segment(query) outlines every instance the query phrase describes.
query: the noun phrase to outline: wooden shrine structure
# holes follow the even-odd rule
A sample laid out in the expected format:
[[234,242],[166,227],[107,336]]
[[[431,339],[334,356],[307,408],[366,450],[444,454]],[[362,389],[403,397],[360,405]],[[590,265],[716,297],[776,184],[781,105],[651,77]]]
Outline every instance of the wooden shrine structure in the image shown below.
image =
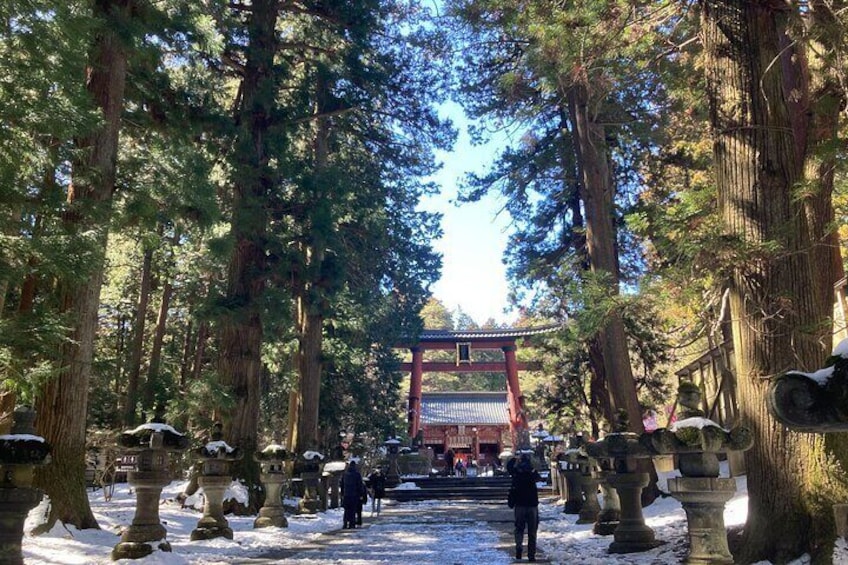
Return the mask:
[[[521,392],[517,372],[524,370],[536,370],[539,366],[538,362],[520,363],[516,360],[517,341],[524,342],[532,336],[552,332],[560,326],[545,326],[526,328],[506,328],[486,330],[424,330],[412,344],[400,344],[395,348],[409,348],[413,361],[401,364],[401,370],[409,371],[411,375],[408,402],[408,432],[411,439],[417,437],[421,428],[421,407],[423,374],[430,372],[504,372],[506,377],[507,403],[509,427],[514,438],[521,432],[527,430],[527,418],[525,413],[524,398]],[[474,350],[501,350],[504,356],[502,362],[474,362]],[[451,351],[455,353],[455,362],[425,361],[425,353],[429,350]]]

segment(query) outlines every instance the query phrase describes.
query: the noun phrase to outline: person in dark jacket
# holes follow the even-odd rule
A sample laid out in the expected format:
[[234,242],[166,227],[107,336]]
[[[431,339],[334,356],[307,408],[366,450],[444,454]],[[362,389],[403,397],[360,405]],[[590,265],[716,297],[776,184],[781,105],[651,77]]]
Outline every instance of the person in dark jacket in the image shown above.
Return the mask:
[[514,504],[514,526],[516,559],[522,559],[522,547],[525,527],[527,531],[527,554],[529,562],[536,562],[536,543],[539,517],[538,512],[538,494],[537,481],[541,480],[540,475],[534,470],[528,454],[522,454],[513,468],[511,487],[511,500]]
[[454,453],[452,449],[448,449],[445,454],[444,458],[448,476],[452,476],[454,473]]
[[385,489],[386,481],[385,476],[380,468],[378,466],[368,477],[368,481],[372,496],[372,501],[371,516],[374,516],[375,512],[379,516],[381,509],[381,501],[385,494]]
[[363,480],[355,461],[351,461],[348,465],[347,469],[342,477],[341,486],[343,498],[343,529],[351,529],[357,527],[356,518],[357,510],[361,508],[361,499],[364,488]]

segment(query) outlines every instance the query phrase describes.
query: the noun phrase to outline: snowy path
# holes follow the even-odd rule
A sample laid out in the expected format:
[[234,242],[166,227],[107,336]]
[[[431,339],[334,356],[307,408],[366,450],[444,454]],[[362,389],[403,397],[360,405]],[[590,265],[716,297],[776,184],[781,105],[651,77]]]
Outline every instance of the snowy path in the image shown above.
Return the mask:
[[230,557],[226,563],[259,564],[326,564],[330,563],[359,564],[417,564],[505,565],[512,563],[511,512],[503,503],[489,504],[473,501],[455,501],[440,503],[413,503],[385,505],[381,517],[370,519],[366,510],[364,527],[356,530],[336,530],[298,547],[271,551],[257,558],[234,561]]

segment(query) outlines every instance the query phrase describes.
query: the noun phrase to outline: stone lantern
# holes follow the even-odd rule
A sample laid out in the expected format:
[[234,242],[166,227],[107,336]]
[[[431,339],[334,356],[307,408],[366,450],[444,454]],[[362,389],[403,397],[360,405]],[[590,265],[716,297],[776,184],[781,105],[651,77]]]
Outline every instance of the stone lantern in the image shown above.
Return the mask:
[[275,442],[269,445],[260,452],[255,454],[254,459],[261,465],[261,472],[260,479],[265,491],[265,500],[254,522],[254,528],[271,527],[288,527],[282,502],[282,492],[286,479],[285,464],[288,454],[287,450],[281,445]]
[[653,531],[645,522],[641,505],[641,493],[643,488],[648,485],[650,478],[649,473],[638,471],[638,460],[650,458],[652,454],[646,447],[639,442],[639,435],[626,431],[630,426],[625,412],[621,411],[618,415],[615,432],[608,434],[600,441],[587,444],[585,448],[588,455],[597,458],[612,458],[615,473],[607,479],[617,491],[620,501],[620,521],[613,533],[614,540],[608,549],[608,553],[631,553],[649,550],[663,543],[657,540]]
[[344,461],[338,461],[331,461],[325,464],[323,470],[323,475],[327,477],[329,501],[329,508],[340,508],[340,482],[347,465]]
[[390,437],[383,443],[387,450],[388,460],[388,469],[386,477],[386,486],[390,488],[397,486],[400,482],[400,473],[398,463],[398,459],[400,448],[400,441],[395,437]]
[[568,450],[565,455],[566,459],[573,467],[577,469],[576,480],[579,490],[582,495],[582,504],[578,513],[577,524],[585,524],[594,523],[598,518],[600,506],[597,495],[599,480],[597,474],[597,465],[595,460],[587,455],[583,448]]
[[241,459],[242,455],[239,449],[231,447],[223,440],[222,427],[221,423],[216,423],[213,428],[211,441],[197,450],[196,454],[202,463],[201,475],[197,478],[199,487],[203,489],[205,501],[204,506],[204,515],[200,519],[196,527],[191,533],[190,537],[191,541],[212,539],[219,537],[233,539],[233,532],[224,516],[223,507],[223,499],[226,490],[232,482],[232,475],[231,466],[232,462]]
[[569,443],[569,447],[563,452],[560,464],[560,471],[565,484],[566,498],[564,509],[564,514],[579,514],[583,504],[582,491],[580,484],[580,480],[581,472],[579,463],[574,462],[569,459],[570,454],[578,452],[584,444],[584,440],[582,435],[570,436]]
[[701,390],[693,383],[686,381],[680,383],[678,391],[678,403],[682,408],[679,420],[668,428],[661,428],[643,435],[643,442],[658,454],[672,454],[677,456],[679,469],[683,476],[669,479],[668,484],[671,495],[681,502],[687,516],[690,548],[686,564],[733,564],[733,558],[729,551],[723,516],[725,503],[735,494],[736,484],[734,478],[719,478],[719,463],[717,455],[728,451],[749,449],[753,442],[751,432],[743,427],[736,427],[728,431],[705,417],[700,407]]
[[[769,410],[774,418],[793,431],[813,433],[848,432],[848,339],[844,339],[835,347],[824,368],[811,373],[794,370],[789,371],[772,380],[766,395],[766,402]],[[833,510],[837,535],[848,539],[848,501],[833,504]]]
[[599,469],[598,474],[603,502],[597,520],[594,525],[593,532],[598,535],[612,535],[620,523],[621,511],[620,500],[617,492],[613,486],[612,481],[615,475],[613,468],[613,460],[606,458],[597,459]]
[[121,535],[121,540],[112,550],[112,559],[140,559],[150,554],[156,549],[167,552],[171,551],[170,545],[166,540],[166,531],[159,517],[159,507],[161,491],[171,480],[168,464],[168,453],[186,450],[189,444],[188,438],[170,426],[160,422],[151,422],[122,433],[118,438],[118,446],[122,451],[135,456],[135,469],[127,473],[127,481],[135,491],[137,500],[135,514],[132,523]]
[[313,514],[318,513],[321,503],[320,494],[321,462],[325,457],[322,453],[312,450],[308,450],[302,454],[303,461],[303,465],[301,473],[301,477],[304,487],[304,495],[301,499],[299,506],[300,513]]
[[0,553],[3,563],[23,564],[21,545],[25,520],[29,511],[41,501],[43,494],[39,489],[32,488],[34,467],[50,463],[50,446],[43,438],[37,435],[34,425],[35,411],[25,405],[15,409],[13,415],[13,426],[10,434],[0,436]]

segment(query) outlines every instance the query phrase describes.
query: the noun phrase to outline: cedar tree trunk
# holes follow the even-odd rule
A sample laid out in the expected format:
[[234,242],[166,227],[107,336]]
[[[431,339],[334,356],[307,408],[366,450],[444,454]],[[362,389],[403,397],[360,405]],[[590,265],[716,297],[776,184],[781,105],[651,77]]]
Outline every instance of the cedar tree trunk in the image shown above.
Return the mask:
[[793,368],[810,370],[820,367],[823,351],[817,333],[822,309],[816,304],[817,292],[811,272],[809,230],[803,204],[793,192],[801,178],[803,165],[797,153],[798,140],[784,92],[785,71],[779,63],[787,4],[711,0],[702,2],[702,28],[720,209],[728,236],[739,240],[740,255],[733,262],[729,288],[741,421],[752,429],[756,441],[747,454],[749,514],[737,562],[750,562],[766,559],[781,563],[808,551],[817,552],[833,528],[830,507],[823,502],[832,472],[827,461],[823,435],[792,433],[770,417],[764,401],[769,379]]
[[73,183],[69,190],[66,223],[69,230],[78,233],[92,232],[96,234],[93,260],[85,281],[59,284],[62,309],[72,326],[68,342],[61,348],[58,374],[46,384],[37,401],[37,424],[39,432],[52,446],[52,463],[40,468],[36,476],[37,486],[45,490],[51,501],[48,529],[58,520],[81,529],[99,527],[90,508],[85,486],[85,437],[89,381],[92,362],[108,226],[115,183],[116,156],[127,69],[127,54],[119,30],[125,29],[133,11],[133,0],[96,0],[93,6],[94,13],[103,23],[95,37],[87,80],[87,88],[103,117],[103,125],[89,137],[76,140],[81,159],[74,164]]

